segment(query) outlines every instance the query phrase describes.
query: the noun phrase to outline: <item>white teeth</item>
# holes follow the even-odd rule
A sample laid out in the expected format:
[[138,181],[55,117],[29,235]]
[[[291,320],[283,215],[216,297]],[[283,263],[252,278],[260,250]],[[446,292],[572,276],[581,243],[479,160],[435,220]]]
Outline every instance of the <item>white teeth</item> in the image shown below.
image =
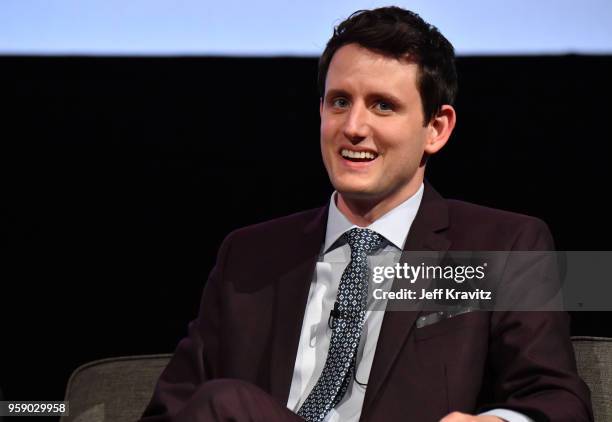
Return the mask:
[[352,158],[365,159],[372,159],[376,158],[376,155],[370,152],[363,151],[359,152],[346,149],[342,149],[340,154],[344,157]]

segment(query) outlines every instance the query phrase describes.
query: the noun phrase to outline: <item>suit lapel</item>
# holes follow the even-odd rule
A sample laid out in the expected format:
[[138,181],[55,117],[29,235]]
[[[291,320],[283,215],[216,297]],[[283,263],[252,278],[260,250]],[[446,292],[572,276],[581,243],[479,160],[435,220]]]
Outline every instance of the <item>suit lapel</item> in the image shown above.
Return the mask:
[[[394,311],[385,313],[370,374],[362,411],[361,420],[365,419],[371,406],[376,399],[384,382],[395,363],[403,345],[411,332],[419,312],[415,311]],[[404,246],[404,253],[411,251],[440,251],[440,257],[450,248],[451,243],[442,232],[449,226],[448,208],[446,202],[426,181],[421,204],[411,227]]]
[[319,253],[324,240],[328,211],[328,207],[322,207],[313,220],[304,227],[302,235],[295,241],[295,245],[286,251],[287,260],[277,280],[277,286],[274,290],[274,297],[272,303],[274,307],[274,322],[270,358],[270,393],[283,404],[287,402],[298,348],[303,319],[311,283]]
[[[288,398],[309,290],[319,253],[324,240],[327,221],[328,207],[322,207],[311,222],[305,226],[302,238],[296,240],[295,250],[288,250],[286,254],[289,264],[279,276],[272,303],[274,307],[274,324],[270,355],[270,393],[280,402],[284,404]],[[383,322],[370,375],[362,412],[362,420],[366,417],[369,409],[374,402],[395,362],[400,351],[411,331],[418,315],[418,311],[386,312]],[[435,251],[446,252],[452,243],[441,233],[449,224],[447,202],[426,182],[422,201],[405,243],[404,251]]]

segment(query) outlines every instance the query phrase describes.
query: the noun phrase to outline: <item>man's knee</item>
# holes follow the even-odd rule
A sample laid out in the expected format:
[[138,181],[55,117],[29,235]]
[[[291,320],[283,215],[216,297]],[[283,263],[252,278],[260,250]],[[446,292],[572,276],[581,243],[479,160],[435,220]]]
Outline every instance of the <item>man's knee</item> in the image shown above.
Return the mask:
[[279,421],[302,422],[304,420],[292,412],[266,392],[255,385],[245,381],[234,379],[215,379],[204,383],[199,386],[197,391],[190,399],[185,407],[175,417],[176,422],[211,421],[262,421],[267,422],[271,420]]
[[237,420],[242,420],[243,416],[247,414],[251,397],[259,394],[255,391],[261,391],[256,386],[244,381],[233,379],[214,379],[206,382],[200,385],[195,393],[181,410],[175,416],[175,420],[181,422],[192,422],[198,420],[212,420],[216,421]]
[[206,382],[199,387],[197,395],[198,399],[208,403],[216,407],[221,407],[227,409],[231,409],[249,402],[264,393],[260,388],[246,381],[234,379],[214,379]]

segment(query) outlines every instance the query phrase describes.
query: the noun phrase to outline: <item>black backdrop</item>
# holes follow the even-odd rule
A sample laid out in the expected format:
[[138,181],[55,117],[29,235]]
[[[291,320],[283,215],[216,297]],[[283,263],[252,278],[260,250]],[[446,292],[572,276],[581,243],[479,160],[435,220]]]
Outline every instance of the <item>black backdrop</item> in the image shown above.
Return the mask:
[[[60,400],[70,371],[92,359],[121,355],[170,352],[186,331],[186,324],[197,312],[200,294],[222,238],[234,228],[324,204],[331,192],[319,154],[318,96],[316,90],[316,58],[114,58],[0,57],[1,124],[0,163],[2,261],[0,386],[8,400]],[[443,195],[538,216],[550,225],[560,250],[611,250],[610,205],[608,200],[612,158],[610,129],[612,57],[553,56],[549,57],[465,57],[459,59],[460,93],[457,105],[458,125],[449,145],[429,163],[429,179]],[[612,336],[612,319],[608,313],[577,313],[573,315],[572,334]]]

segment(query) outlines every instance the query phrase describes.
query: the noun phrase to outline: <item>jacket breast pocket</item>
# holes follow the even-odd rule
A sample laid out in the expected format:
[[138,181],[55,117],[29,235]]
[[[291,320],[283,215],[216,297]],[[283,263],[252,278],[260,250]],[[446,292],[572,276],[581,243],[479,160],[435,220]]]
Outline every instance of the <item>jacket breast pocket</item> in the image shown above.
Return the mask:
[[[440,318],[436,321],[423,326],[419,327],[419,320],[417,320],[417,325],[414,329],[414,335],[416,340],[423,340],[444,335],[464,335],[468,332],[472,331],[477,331],[481,333],[488,328],[489,313],[480,311],[471,311],[454,316],[445,318]],[[427,320],[427,318],[436,318],[431,314],[425,314],[418,317]]]

